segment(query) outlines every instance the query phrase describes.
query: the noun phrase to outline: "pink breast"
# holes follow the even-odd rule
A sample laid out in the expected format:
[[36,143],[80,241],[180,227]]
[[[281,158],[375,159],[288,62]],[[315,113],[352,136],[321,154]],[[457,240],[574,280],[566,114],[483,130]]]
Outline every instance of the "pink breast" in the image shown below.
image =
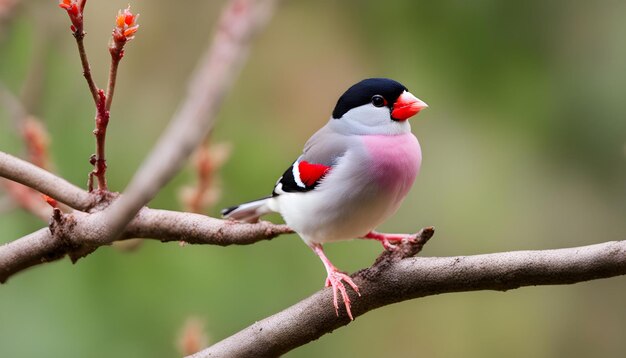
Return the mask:
[[382,189],[388,189],[395,192],[400,200],[407,194],[413,183],[419,171],[422,159],[420,146],[415,136],[411,133],[387,136],[381,135],[372,135],[364,137],[364,142],[368,152],[371,157],[371,169],[375,179]]

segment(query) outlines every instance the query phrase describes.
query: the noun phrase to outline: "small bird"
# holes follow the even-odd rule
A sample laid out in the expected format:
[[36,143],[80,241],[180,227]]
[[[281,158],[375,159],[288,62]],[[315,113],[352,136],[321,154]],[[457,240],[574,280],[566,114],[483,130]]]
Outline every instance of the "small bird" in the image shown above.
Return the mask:
[[369,78],[354,84],[338,100],[328,123],[314,134],[306,143],[303,152],[278,180],[270,196],[222,210],[222,215],[226,218],[247,222],[256,222],[262,215],[274,212],[280,213],[285,221],[321,259],[327,272],[326,287],[332,286],[335,312],[339,313],[338,296],[340,292],[348,316],[352,320],[351,305],[344,282],[360,295],[358,287],[348,275],[338,270],[325,255],[322,245],[326,243],[357,238],[380,240],[385,249],[391,250],[395,247],[393,242],[416,239],[416,235],[404,234],[386,234],[373,231],[379,224],[395,213],[413,184],[421,164],[421,148],[407,119],[429,106],[409,92],[407,88],[394,80],[383,78]]

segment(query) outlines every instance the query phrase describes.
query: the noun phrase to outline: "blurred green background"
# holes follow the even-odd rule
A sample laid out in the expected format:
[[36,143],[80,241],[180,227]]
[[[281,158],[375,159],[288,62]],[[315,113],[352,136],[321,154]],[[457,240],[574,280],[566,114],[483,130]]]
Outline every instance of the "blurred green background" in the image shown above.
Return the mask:
[[[626,238],[626,1],[401,1],[285,1],[255,45],[248,62],[218,118],[212,139],[233,144],[232,156],[220,172],[222,199],[208,214],[217,215],[219,208],[269,194],[277,177],[299,153],[305,140],[326,122],[339,95],[350,85],[364,77],[383,76],[398,79],[431,107],[412,120],[413,130],[422,144],[424,158],[421,175],[397,215],[379,229],[394,232],[411,232],[430,224],[438,231],[421,255],[430,256],[465,255],[512,250],[560,248]],[[0,357],[177,357],[176,339],[189,316],[203,321],[210,342],[215,342],[310,295],[322,287],[326,272],[316,256],[293,234],[270,241],[242,247],[185,246],[147,242],[132,254],[106,247],[73,265],[67,259],[19,273],[0,288]],[[312,343],[288,353],[288,357],[390,356],[399,357],[622,357],[626,349],[626,277],[567,286],[526,288],[505,292],[471,292],[428,297],[379,309]],[[222,1],[134,1],[141,26],[121,65],[108,135],[109,185],[114,190],[122,190],[163,129],[184,93],[188,77],[208,41]],[[24,103],[47,125],[52,139],[51,152],[57,173],[83,188],[90,168],[88,159],[93,150],[93,110],[65,13],[52,1],[23,1],[0,25],[0,79],[14,94],[25,92]],[[86,12],[86,44],[97,83],[104,87],[110,59],[106,47],[117,10],[128,5],[125,1],[89,1]],[[383,248],[376,242],[354,241],[327,245],[327,252],[337,267],[351,272],[370,265]],[[0,215],[0,242],[10,241],[45,225],[29,214],[16,210]],[[194,172],[188,167],[150,205],[156,208],[180,209],[179,187],[193,183]],[[6,110],[0,108],[0,150],[15,154],[24,153]]]

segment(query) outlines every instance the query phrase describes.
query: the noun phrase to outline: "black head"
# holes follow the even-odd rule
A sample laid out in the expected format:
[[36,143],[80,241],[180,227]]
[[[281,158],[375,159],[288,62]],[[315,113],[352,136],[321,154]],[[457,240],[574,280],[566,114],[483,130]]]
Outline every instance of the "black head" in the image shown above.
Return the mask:
[[[390,107],[396,100],[407,88],[398,82],[387,78],[370,78],[361,81],[350,87],[339,99],[332,113],[334,119],[340,119],[345,113],[354,108],[367,104],[371,102],[376,106],[384,105]],[[381,96],[382,98],[376,96]]]

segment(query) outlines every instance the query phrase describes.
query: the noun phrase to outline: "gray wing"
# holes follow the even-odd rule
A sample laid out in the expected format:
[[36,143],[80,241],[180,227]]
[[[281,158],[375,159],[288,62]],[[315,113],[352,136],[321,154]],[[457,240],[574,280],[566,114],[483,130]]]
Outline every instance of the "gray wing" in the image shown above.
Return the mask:
[[339,158],[343,156],[351,145],[354,145],[353,141],[359,141],[353,136],[349,136],[338,133],[326,125],[313,135],[306,143],[302,154],[284,173],[279,179],[276,184],[273,191],[273,196],[279,195],[285,192],[306,192],[314,189],[337,162]]
[[314,134],[306,143],[301,158],[310,163],[321,164],[331,166],[335,165],[338,159],[343,156],[352,143],[357,139],[353,136],[350,136],[338,133],[327,124]]

